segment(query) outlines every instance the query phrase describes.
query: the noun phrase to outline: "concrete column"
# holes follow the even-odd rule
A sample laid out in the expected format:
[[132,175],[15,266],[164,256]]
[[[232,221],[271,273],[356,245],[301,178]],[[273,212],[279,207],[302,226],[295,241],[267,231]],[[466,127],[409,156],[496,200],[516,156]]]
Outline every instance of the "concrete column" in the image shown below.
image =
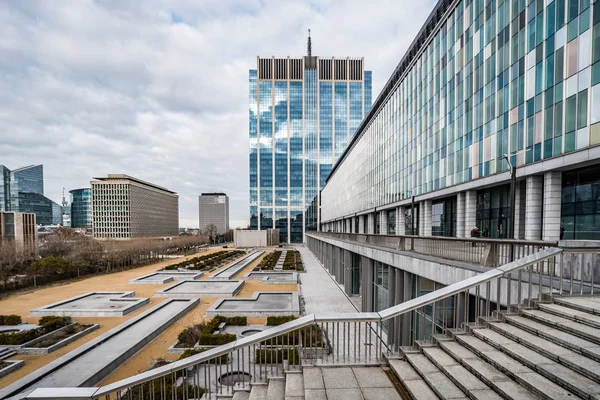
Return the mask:
[[388,213],[385,209],[384,211],[380,211],[380,234],[387,235],[388,233]]
[[417,226],[418,221],[418,230],[420,236],[424,235],[424,225],[423,227],[424,219],[424,212],[425,205],[424,207],[424,202],[419,202],[418,205],[418,213],[419,217],[417,222],[415,220],[415,226]]
[[361,215],[357,218],[359,218],[359,233],[362,234],[366,233],[365,228],[365,216],[363,215]]
[[457,195],[457,211],[456,218],[457,216],[456,227],[456,233],[457,237],[462,238],[466,236],[465,232],[465,193],[460,191]]
[[476,204],[477,200],[476,191],[466,191],[465,194],[465,218],[464,222],[465,230],[465,236],[469,237],[472,229],[476,224]]
[[344,264],[344,291],[348,296],[352,295],[352,253],[347,250],[343,250]]
[[525,211],[526,197],[525,182],[521,181],[517,183],[516,187],[515,202],[515,239],[525,239]]
[[396,208],[396,234],[399,235],[404,235],[406,234],[405,229],[405,208],[402,206]]
[[543,240],[554,241],[558,241],[560,237],[561,211],[562,185],[562,172],[546,172],[544,175],[544,190],[543,213]]
[[423,223],[423,231],[420,236],[432,236],[432,201],[430,200],[426,200],[423,202],[424,206],[424,213],[422,214],[423,218],[422,217]]
[[[401,324],[402,326],[401,330],[402,340],[402,345],[409,345],[410,343],[411,332],[412,318],[412,313],[405,313],[402,318]],[[412,298],[413,274],[407,272],[403,272],[403,302],[408,300]]]
[[363,312],[369,312],[373,311],[373,260],[363,256],[361,256],[361,271],[363,279],[361,283],[361,294],[362,298]]
[[370,234],[374,234],[375,230],[374,229],[374,220],[375,218],[374,213],[369,213],[367,217],[368,218],[367,223],[368,221],[367,228],[367,233]]
[[541,225],[543,177],[541,176],[528,176],[526,179],[526,197],[525,230],[525,240],[541,240]]

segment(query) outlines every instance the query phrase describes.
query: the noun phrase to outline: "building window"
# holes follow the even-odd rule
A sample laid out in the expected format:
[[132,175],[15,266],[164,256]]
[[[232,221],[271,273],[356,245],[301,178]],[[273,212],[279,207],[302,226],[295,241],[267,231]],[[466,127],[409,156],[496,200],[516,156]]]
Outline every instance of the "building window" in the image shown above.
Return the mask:
[[564,228],[564,240],[600,240],[600,165],[588,168],[580,169],[576,171],[564,172],[562,176],[562,193],[561,216],[561,223]]
[[432,235],[437,236],[456,237],[456,198],[452,197],[432,204]]
[[[508,234],[508,229],[510,222],[510,204],[509,199],[510,185],[503,185],[503,186],[487,189],[477,191],[476,216],[476,224],[483,237],[498,238],[506,238]],[[467,227],[470,232],[471,227]]]
[[396,212],[397,211],[393,210],[392,211],[388,211],[387,215],[388,223],[387,222],[388,228],[388,234],[393,235],[397,234],[396,233]]
[[[389,275],[389,266],[374,260],[373,289],[373,311],[376,312],[389,308],[389,283],[388,279]],[[383,327],[387,332],[387,323],[383,322]]]
[[380,234],[381,232],[381,228],[380,230],[381,223],[380,218],[381,214],[380,212],[376,212],[375,215],[375,234]]
[[[433,305],[431,304],[413,312],[413,322],[411,332],[414,340],[418,340],[422,338],[429,338],[432,333],[433,321],[432,323]],[[436,333],[442,333],[444,327],[449,328],[453,328],[454,318],[453,319],[454,303],[454,297],[449,297],[443,301],[435,302],[435,327]],[[413,298],[419,297],[440,289],[445,286],[423,277],[415,276],[413,280]]]
[[419,235],[419,211],[418,207],[414,207],[414,225],[413,222],[413,211],[412,207],[406,207],[404,213],[405,211],[405,229],[406,235]]

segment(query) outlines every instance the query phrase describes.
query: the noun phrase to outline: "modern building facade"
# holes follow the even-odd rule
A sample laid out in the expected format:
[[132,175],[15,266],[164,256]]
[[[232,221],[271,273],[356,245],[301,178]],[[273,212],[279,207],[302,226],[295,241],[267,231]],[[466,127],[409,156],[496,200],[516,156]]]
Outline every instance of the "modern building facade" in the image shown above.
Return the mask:
[[91,188],[82,188],[69,191],[71,198],[71,228],[78,229],[92,230],[92,199]]
[[217,229],[217,234],[223,234],[229,230],[229,197],[224,193],[202,193],[199,197],[199,227],[200,231],[204,231],[208,225],[215,225]]
[[516,238],[553,240],[566,239],[600,239],[600,89],[600,3],[574,0],[484,3],[464,0],[450,2],[440,1],[394,72],[351,142],[333,168],[321,196],[323,230],[343,232],[432,235],[466,237],[476,225],[481,235],[493,238],[508,238],[511,231],[511,176],[509,164],[516,167],[514,230]]
[[92,204],[92,220],[94,237],[102,239],[128,239],[144,237],[169,237],[178,236],[178,195],[174,192],[154,184],[123,174],[110,174],[106,177],[96,178],[91,182]]
[[281,242],[302,242],[306,231],[317,230],[320,220],[318,204],[320,191],[332,167],[342,154],[371,105],[371,71],[365,71],[363,58],[322,58],[311,55],[309,38],[309,56],[297,58],[257,58],[257,68],[249,71],[250,197],[250,220],[252,229],[279,228]]
[[13,242],[18,250],[27,252],[31,255],[35,254],[37,243],[36,215],[32,213],[8,212],[0,211],[0,242],[7,241]]
[[40,225],[56,225],[62,223],[62,210],[59,204],[44,196],[43,169],[43,165],[33,165],[13,170],[11,170],[0,164],[0,211],[12,211],[36,214],[36,222]]

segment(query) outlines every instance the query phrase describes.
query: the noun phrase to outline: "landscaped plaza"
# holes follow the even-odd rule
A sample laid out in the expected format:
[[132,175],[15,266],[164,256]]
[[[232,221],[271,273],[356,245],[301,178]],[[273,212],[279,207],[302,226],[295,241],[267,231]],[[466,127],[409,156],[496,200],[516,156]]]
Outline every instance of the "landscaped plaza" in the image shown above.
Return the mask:
[[[14,365],[12,371],[0,377],[0,388],[7,389],[20,382],[25,392],[37,387],[69,386],[90,383],[94,385],[105,384],[146,370],[156,363],[164,363],[179,359],[180,354],[173,354],[168,349],[176,343],[179,335],[187,328],[207,323],[206,310],[224,298],[249,299],[259,293],[264,294],[274,292],[298,293],[298,285],[295,281],[275,285],[264,283],[260,280],[243,280],[244,276],[252,272],[270,250],[258,253],[225,249],[213,249],[184,258],[178,258],[144,267],[14,294],[0,301],[1,315],[15,316],[0,322],[5,336],[22,331],[41,332],[40,315],[62,315],[65,321],[56,332],[42,332],[52,344],[50,350],[31,352],[29,342],[20,347],[12,344],[5,348],[17,353],[2,360],[2,367]],[[259,317],[244,318],[244,322],[250,326],[265,326],[269,313],[264,313]],[[65,355],[73,357],[60,368],[49,369],[48,364]],[[292,303],[290,298],[290,304],[284,306],[290,315],[299,315],[298,300]],[[225,338],[237,337],[229,326],[226,334],[218,335],[215,343],[220,343]],[[227,275],[231,280],[211,278],[231,268],[235,273]],[[44,370],[44,378],[31,384],[26,380]],[[239,329],[239,336],[245,335],[261,330],[256,327],[252,329]],[[98,380],[96,373],[108,366],[111,372]],[[64,334],[66,325],[86,328]],[[78,382],[74,382],[72,377],[77,370]]]

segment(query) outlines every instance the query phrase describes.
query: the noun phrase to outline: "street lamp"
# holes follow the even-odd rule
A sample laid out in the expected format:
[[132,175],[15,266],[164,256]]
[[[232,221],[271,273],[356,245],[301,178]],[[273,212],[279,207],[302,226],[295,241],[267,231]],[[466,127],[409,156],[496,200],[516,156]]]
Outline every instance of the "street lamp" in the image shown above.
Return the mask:
[[[515,238],[515,214],[516,192],[516,167],[511,164],[510,158],[508,154],[504,154],[504,158],[505,158],[509,166],[511,173],[510,196],[510,215],[509,236],[510,240]],[[514,251],[512,244],[510,247],[510,260],[513,261]]]

